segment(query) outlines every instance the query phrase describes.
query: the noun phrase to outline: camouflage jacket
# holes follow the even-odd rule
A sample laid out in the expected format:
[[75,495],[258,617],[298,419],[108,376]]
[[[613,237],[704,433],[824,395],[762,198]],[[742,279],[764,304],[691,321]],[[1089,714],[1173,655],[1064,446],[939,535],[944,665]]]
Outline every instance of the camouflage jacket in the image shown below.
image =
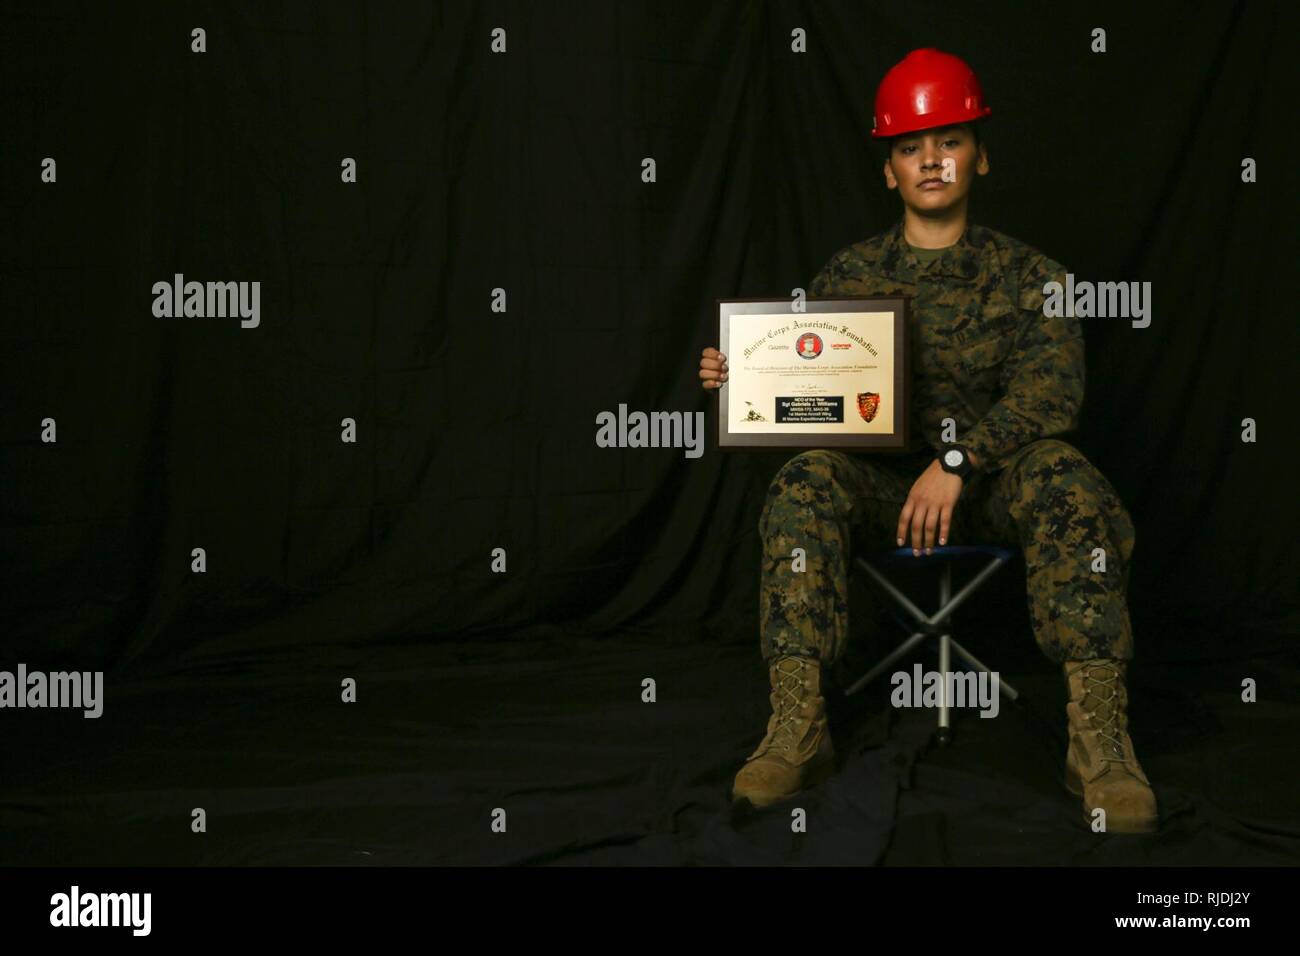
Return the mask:
[[911,295],[910,317],[912,402],[910,450],[941,446],[942,419],[950,417],[956,421],[956,441],[970,448],[983,472],[1000,470],[1014,451],[1034,440],[1058,435],[1076,427],[1084,395],[1085,375],[1084,343],[1077,318],[1045,318],[1043,286],[1049,281],[1065,282],[1065,268],[1024,243],[971,222],[957,243],[927,265],[921,265],[905,241],[901,220],[879,235],[838,251],[808,286],[809,297]]

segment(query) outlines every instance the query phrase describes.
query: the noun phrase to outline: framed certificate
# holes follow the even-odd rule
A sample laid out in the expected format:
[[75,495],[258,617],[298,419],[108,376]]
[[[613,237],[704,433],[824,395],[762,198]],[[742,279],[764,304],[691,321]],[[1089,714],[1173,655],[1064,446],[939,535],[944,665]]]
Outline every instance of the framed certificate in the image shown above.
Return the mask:
[[728,380],[719,390],[719,447],[723,449],[766,448],[777,446],[901,449],[907,444],[908,388],[907,296],[803,299],[804,311],[792,311],[794,299],[719,299],[720,351],[727,356]]

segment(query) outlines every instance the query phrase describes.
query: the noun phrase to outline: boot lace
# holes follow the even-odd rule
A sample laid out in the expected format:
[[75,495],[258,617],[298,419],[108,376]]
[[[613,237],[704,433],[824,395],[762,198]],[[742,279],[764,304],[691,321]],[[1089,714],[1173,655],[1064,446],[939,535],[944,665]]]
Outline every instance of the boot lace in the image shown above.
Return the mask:
[[[802,692],[806,684],[804,675],[809,663],[804,658],[792,658],[778,666],[781,675],[774,690],[777,695],[776,725],[773,730],[772,744],[787,752],[794,737],[794,723],[800,716],[804,699]],[[789,662],[795,662],[794,669],[786,669]]]
[[1098,704],[1086,714],[1092,721],[1102,748],[1102,760],[1123,762],[1127,761],[1119,724],[1119,673],[1114,667],[1106,665],[1092,665],[1084,667],[1083,684],[1085,699],[1090,697]]

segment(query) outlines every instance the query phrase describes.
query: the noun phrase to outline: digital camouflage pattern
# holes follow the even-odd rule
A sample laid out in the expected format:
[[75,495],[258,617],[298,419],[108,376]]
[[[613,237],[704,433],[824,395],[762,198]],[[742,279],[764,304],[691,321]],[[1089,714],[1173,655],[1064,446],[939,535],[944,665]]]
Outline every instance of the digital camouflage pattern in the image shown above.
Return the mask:
[[910,327],[912,379],[911,449],[939,446],[943,417],[954,418],[959,441],[971,451],[983,471],[1004,466],[1005,456],[1033,440],[1075,428],[1084,393],[1084,343],[1077,317],[1045,318],[1043,287],[1049,281],[1065,282],[1065,268],[1024,243],[972,222],[957,243],[923,266],[904,239],[901,220],[883,234],[839,250],[809,285],[809,297],[911,295]]
[[[1084,392],[1084,347],[1077,319],[1044,317],[1042,285],[1053,280],[1064,282],[1064,268],[1027,245],[972,223],[957,244],[923,267],[903,239],[901,221],[884,234],[839,251],[809,285],[810,296],[911,295],[913,442],[904,456],[864,455],[833,450],[804,451],[786,463],[770,485],[760,520],[763,549],[760,595],[762,651],[767,660],[783,655],[814,656],[829,664],[841,654],[848,636],[848,564],[852,548],[894,548],[898,517],[912,485],[933,459],[945,417],[956,420],[956,439],[975,454],[979,467],[965,478],[947,543],[994,543],[1020,547],[1026,561],[1030,620],[1039,646],[1054,661],[1100,658],[1131,659],[1133,641],[1125,597],[1135,536],[1131,519],[1111,484],[1078,450],[1055,436],[1075,427]],[[797,546],[806,552],[806,570],[794,571],[792,552]],[[1105,571],[1093,570],[1096,548],[1104,549]]]

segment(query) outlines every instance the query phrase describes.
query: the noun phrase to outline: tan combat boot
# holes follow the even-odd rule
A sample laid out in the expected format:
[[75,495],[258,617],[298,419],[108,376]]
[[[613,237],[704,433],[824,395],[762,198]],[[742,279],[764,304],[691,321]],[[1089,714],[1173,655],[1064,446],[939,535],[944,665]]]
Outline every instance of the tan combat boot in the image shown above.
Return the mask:
[[782,656],[770,662],[771,704],[773,712],[768,722],[766,735],[738,773],[733,784],[733,802],[748,800],[755,808],[762,808],[791,796],[825,779],[834,770],[834,754],[820,684],[820,662],[812,657]]
[[1069,744],[1067,751],[1065,785],[1070,792],[1083,798],[1085,818],[1091,825],[1094,809],[1104,808],[1106,832],[1154,832],[1158,824],[1156,801],[1148,780],[1137,759],[1128,730],[1127,693],[1125,684],[1126,662],[1114,659],[1098,658],[1066,662],[1063,667],[1068,687],[1069,700],[1067,704]]

